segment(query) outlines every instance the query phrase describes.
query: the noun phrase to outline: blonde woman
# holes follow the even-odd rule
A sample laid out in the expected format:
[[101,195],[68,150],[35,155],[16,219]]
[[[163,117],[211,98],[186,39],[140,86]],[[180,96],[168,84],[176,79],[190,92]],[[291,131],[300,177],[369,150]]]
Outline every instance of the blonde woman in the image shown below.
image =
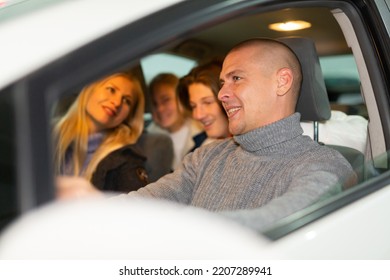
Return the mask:
[[126,73],[116,73],[92,83],[84,88],[64,116],[59,119],[54,128],[54,134],[56,143],[55,156],[55,163],[57,174],[64,175],[83,176],[99,189],[109,191],[128,192],[142,187],[148,183],[147,175],[144,167],[146,159],[134,144],[142,133],[144,123],[143,119],[144,109],[144,96],[139,81],[131,75]]

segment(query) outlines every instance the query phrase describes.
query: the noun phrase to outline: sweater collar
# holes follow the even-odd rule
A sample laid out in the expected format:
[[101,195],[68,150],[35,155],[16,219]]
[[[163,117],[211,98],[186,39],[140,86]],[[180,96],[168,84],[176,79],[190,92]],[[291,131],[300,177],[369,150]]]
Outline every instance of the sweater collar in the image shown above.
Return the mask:
[[248,151],[253,152],[261,150],[265,150],[269,148],[273,151],[272,147],[285,142],[298,136],[302,135],[303,131],[300,125],[300,113],[295,113],[288,117],[273,123],[253,130],[241,135],[237,135],[233,137],[235,142],[239,144],[243,149]]
[[94,153],[97,149],[103,140],[105,133],[101,132],[97,132],[99,133],[95,133],[88,136],[88,148],[87,152],[90,153]]

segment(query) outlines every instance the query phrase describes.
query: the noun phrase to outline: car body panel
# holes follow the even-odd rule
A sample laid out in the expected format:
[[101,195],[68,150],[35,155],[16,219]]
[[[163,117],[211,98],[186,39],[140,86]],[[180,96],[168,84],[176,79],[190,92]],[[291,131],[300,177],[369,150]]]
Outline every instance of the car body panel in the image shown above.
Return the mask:
[[387,187],[380,190],[344,207],[336,212],[331,213],[320,220],[306,226],[288,235],[287,238],[280,238],[273,243],[261,253],[261,257],[275,259],[348,259],[352,260],[361,259],[388,259],[390,250],[390,242],[384,242],[390,234],[390,225],[382,220],[383,216],[389,209],[388,202],[390,198],[390,189]]
[[33,71],[59,57],[120,27],[170,5],[181,1],[179,0],[149,1],[133,0],[129,8],[129,2],[124,0],[118,0],[110,2],[98,0],[94,1],[82,1],[59,1],[58,3],[49,5],[39,10],[34,10],[19,17],[10,18],[0,24],[0,32],[2,39],[0,58],[2,62],[0,68],[1,75],[0,80],[0,89],[16,79]]

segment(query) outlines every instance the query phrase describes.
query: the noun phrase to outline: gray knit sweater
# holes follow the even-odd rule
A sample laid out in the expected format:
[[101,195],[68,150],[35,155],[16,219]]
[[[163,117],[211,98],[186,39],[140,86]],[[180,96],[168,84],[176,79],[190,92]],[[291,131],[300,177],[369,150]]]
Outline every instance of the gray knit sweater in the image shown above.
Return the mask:
[[[302,135],[303,131],[300,125],[300,114],[296,113],[284,119],[233,138],[214,142],[199,148],[184,158],[182,166],[173,173],[165,176],[156,182],[129,194],[131,196],[143,196],[160,198],[219,212],[224,211],[224,215],[234,218],[249,225],[257,221],[260,216],[262,220],[261,227],[307,206],[319,200],[325,195],[340,191],[340,184],[347,180],[354,181],[356,177],[349,163],[336,151],[318,144],[306,136]],[[241,209],[252,209],[244,211],[234,211]]]

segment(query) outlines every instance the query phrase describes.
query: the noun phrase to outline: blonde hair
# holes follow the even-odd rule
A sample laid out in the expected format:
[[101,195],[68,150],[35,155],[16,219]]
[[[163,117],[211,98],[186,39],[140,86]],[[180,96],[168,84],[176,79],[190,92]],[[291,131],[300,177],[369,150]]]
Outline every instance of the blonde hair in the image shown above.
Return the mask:
[[191,111],[193,110],[190,110],[185,106],[181,102],[180,98],[178,98],[177,93],[177,88],[180,79],[174,74],[172,73],[165,73],[165,72],[157,75],[152,79],[149,85],[149,95],[151,95],[153,107],[154,105],[154,98],[155,92],[157,87],[163,85],[167,85],[171,87],[175,90],[175,98],[177,105],[179,113],[183,119],[192,117],[191,116]]
[[[61,174],[61,169],[65,163],[65,157],[69,147],[73,148],[71,160],[73,167],[73,174],[82,176],[90,180],[99,162],[111,152],[124,146],[135,143],[143,131],[144,123],[144,105],[145,107],[144,95],[139,81],[133,75],[121,72],[110,75],[92,83],[84,87],[77,98],[63,117],[61,117],[54,127],[55,151],[55,165],[57,174]],[[108,130],[107,131],[103,141],[98,148],[92,157],[84,173],[80,174],[84,162],[87,154],[89,130],[87,118],[86,107],[89,98],[95,89],[110,79],[119,76],[128,79],[133,85],[134,104],[132,103],[128,117],[118,126]]]

